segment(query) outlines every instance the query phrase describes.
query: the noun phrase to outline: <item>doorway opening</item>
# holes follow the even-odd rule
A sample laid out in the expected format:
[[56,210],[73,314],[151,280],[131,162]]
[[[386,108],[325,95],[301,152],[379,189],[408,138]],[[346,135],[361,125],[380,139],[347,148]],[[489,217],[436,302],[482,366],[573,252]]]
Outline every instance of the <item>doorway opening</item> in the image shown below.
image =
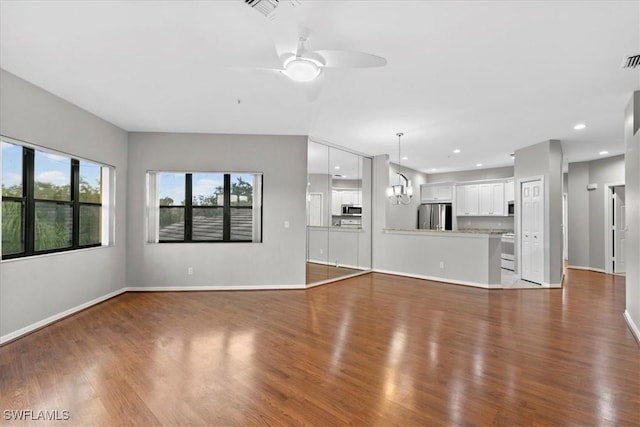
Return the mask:
[[615,184],[607,184],[605,187],[605,222],[604,226],[605,240],[605,272],[608,274],[625,274],[626,270],[625,253],[625,242],[627,227],[625,211],[626,202],[625,185],[619,183]]

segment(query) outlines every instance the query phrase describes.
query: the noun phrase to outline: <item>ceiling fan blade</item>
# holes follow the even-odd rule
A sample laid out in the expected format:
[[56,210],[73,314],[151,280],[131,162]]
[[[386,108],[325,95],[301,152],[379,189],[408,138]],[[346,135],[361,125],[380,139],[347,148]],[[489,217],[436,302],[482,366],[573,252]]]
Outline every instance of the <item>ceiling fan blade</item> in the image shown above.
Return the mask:
[[387,62],[385,58],[375,55],[362,52],[339,50],[318,50],[314,52],[324,57],[326,67],[335,68],[356,68],[379,67],[385,66]]
[[274,42],[276,51],[278,56],[281,60],[286,54],[295,54],[297,51],[299,35],[299,30],[296,23],[297,21],[294,8],[286,2],[281,2],[278,8],[274,19],[269,21],[269,31]]
[[309,102],[313,102],[317,100],[322,90],[323,85],[325,77],[325,71],[323,70],[317,78],[310,82],[308,84],[306,91],[306,97]]

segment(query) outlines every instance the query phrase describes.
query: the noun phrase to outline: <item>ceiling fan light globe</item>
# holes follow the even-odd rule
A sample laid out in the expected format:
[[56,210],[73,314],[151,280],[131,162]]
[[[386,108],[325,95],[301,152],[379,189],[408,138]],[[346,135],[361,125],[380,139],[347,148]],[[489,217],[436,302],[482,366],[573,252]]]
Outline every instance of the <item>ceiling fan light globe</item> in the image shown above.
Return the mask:
[[314,61],[302,58],[293,58],[285,63],[285,74],[294,81],[303,82],[308,82],[313,80],[319,76],[321,69]]

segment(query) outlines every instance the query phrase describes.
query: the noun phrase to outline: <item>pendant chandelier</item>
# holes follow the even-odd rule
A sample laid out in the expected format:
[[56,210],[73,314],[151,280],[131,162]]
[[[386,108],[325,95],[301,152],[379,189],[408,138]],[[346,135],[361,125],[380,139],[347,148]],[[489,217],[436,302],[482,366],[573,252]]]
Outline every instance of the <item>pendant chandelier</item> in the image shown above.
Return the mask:
[[397,176],[397,184],[390,186],[387,190],[387,195],[391,203],[395,205],[406,205],[410,204],[413,193],[413,189],[411,185],[411,181],[402,173],[401,162],[401,137],[404,135],[401,131],[395,134],[398,138],[398,171],[396,172]]

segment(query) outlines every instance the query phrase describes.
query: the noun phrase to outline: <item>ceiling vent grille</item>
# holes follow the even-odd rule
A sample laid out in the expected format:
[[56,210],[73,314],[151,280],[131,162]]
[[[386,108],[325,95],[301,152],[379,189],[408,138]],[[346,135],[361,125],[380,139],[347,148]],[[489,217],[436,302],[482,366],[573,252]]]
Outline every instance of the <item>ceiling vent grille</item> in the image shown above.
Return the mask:
[[622,68],[635,68],[639,66],[640,66],[640,55],[636,55],[634,56],[630,56],[625,59],[623,63]]
[[278,5],[279,0],[244,0],[245,3],[265,16],[268,17],[273,14]]

